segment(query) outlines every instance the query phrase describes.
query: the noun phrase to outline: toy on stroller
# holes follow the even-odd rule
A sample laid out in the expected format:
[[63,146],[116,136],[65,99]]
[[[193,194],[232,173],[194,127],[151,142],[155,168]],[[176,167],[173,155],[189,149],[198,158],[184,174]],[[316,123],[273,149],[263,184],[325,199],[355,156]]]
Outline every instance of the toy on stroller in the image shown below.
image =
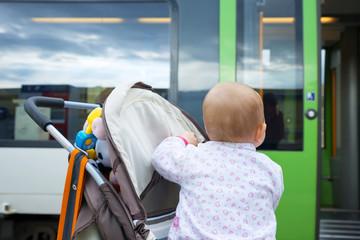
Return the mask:
[[207,135],[191,117],[156,93],[152,91],[151,87],[142,83],[126,82],[115,88],[106,100],[102,108],[102,115],[112,171],[119,186],[119,192],[112,185],[96,167],[96,164],[91,164],[85,154],[76,148],[55,128],[50,120],[40,111],[37,107],[63,108],[79,108],[94,109],[99,105],[66,101],[62,99],[42,97],[31,97],[25,103],[25,110],[30,116],[44,131],[48,131],[64,148],[70,152],[69,165],[65,184],[57,239],[166,239],[175,211],[178,200],[179,187],[175,184],[164,180],[158,173],[153,170],[151,163],[151,156],[157,145],[166,137],[181,134],[185,131],[193,131],[200,143],[207,140]]

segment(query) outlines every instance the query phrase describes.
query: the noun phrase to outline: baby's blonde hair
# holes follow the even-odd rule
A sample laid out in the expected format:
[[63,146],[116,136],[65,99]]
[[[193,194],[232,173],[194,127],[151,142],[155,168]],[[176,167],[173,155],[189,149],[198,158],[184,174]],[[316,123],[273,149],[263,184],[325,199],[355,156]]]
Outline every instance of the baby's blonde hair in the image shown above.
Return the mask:
[[247,85],[235,82],[223,82],[215,85],[207,94],[204,100],[203,107],[203,118],[206,130],[209,136],[211,141],[236,142],[250,142],[252,141],[257,128],[260,124],[264,123],[264,112],[262,99],[256,91]]

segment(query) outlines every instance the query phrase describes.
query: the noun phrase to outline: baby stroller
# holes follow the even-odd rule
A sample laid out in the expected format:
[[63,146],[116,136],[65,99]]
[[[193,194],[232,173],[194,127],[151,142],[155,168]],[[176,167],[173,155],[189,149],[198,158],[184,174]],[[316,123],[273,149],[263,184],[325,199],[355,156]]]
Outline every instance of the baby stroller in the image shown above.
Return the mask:
[[139,82],[125,82],[114,89],[108,97],[102,107],[102,115],[104,122],[107,142],[112,169],[120,188],[118,192],[90,161],[83,152],[77,149],[55,128],[50,120],[40,111],[37,107],[63,108],[79,108],[94,109],[99,105],[64,101],[63,99],[43,97],[30,97],[25,103],[25,110],[30,116],[44,131],[48,131],[60,144],[70,152],[68,169],[63,196],[57,240],[64,239],[166,239],[168,231],[172,223],[178,199],[179,186],[163,179],[158,173],[153,170],[151,163],[151,156],[157,145],[165,138],[169,136],[179,135],[186,131],[193,131],[200,143],[208,139],[206,134],[198,124],[187,114],[154,92],[151,87]]

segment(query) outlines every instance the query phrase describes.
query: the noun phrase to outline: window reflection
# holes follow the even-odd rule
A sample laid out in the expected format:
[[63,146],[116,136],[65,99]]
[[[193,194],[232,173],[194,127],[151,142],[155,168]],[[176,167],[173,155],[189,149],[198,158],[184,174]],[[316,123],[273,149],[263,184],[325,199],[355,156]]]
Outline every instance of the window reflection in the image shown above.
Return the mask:
[[250,85],[258,91],[263,98],[267,129],[265,142],[259,149],[278,150],[302,150],[303,128],[303,104],[302,100],[303,90],[303,68],[302,45],[302,8],[300,0],[277,0],[255,1],[237,0],[237,81]]
[[178,105],[187,112],[203,127],[202,108],[203,100],[208,90],[219,81],[219,16],[219,0],[183,0],[178,2],[181,10],[179,13],[181,26],[179,30],[179,79]]
[[[27,116],[23,109],[23,103],[27,97],[36,95],[60,97],[66,100],[94,103],[102,103],[113,88],[123,81],[133,79],[147,83],[158,89],[165,95],[170,83],[170,47],[169,30],[171,21],[168,4],[163,2],[134,2],[80,3],[8,2],[1,2],[0,7],[0,79],[1,83],[0,96],[0,139],[7,140],[49,140],[49,135],[42,132]],[[54,120],[55,125],[68,139],[73,139],[77,131],[81,129],[88,112],[84,110],[52,110],[44,110],[46,114]],[[2,144],[9,141],[1,141]]]

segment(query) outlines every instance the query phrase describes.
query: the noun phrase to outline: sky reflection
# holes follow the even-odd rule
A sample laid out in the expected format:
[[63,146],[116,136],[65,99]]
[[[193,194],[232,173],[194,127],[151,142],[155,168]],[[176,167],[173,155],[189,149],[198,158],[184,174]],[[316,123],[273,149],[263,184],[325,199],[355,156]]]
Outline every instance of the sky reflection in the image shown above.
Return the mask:
[[94,16],[119,17],[132,19],[140,17],[154,17],[169,18],[169,8],[167,3],[110,3],[106,4],[90,3],[18,3],[14,4],[6,3],[1,3],[0,14],[0,79],[2,88],[18,88],[23,84],[69,84],[80,87],[91,87],[95,86],[114,87],[122,81],[133,79],[146,82],[157,88],[169,88],[170,68],[169,24],[155,24],[139,23],[132,20],[127,23],[91,24],[80,24],[42,23],[31,21],[32,17],[73,17]]

